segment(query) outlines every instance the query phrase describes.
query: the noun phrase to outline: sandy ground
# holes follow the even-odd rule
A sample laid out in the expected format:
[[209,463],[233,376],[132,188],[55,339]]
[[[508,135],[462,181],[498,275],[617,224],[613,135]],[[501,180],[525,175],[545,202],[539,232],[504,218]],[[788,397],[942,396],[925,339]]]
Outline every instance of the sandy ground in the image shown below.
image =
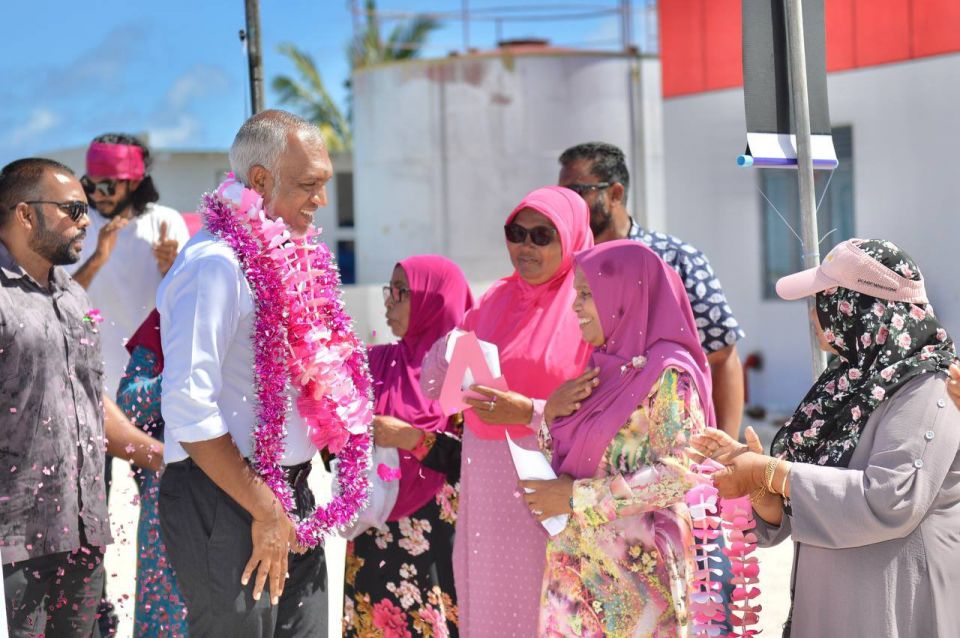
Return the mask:
[[[108,579],[108,596],[115,602],[121,621],[119,636],[125,638],[132,636],[134,605],[134,577],[136,566],[136,525],[139,508],[136,504],[136,487],[130,475],[128,464],[114,460],[114,482],[111,497],[110,517],[115,543],[109,548],[106,559]],[[775,548],[758,550],[761,568],[761,593],[759,601],[763,608],[760,624],[765,636],[772,638],[779,636],[789,608],[789,577],[792,564],[792,544],[785,543]],[[330,580],[329,584],[330,620],[329,636],[333,638],[341,635],[339,621],[342,605],[342,585],[344,542],[335,538],[327,544],[327,558]],[[311,485],[320,502],[329,498],[330,476],[318,461],[310,478]]]

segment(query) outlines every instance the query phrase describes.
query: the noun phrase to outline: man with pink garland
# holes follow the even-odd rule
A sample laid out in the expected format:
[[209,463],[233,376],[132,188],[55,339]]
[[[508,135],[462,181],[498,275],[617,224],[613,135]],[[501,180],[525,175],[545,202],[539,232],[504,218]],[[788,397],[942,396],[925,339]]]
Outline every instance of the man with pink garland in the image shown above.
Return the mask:
[[[162,533],[187,606],[190,635],[209,637],[309,637],[327,634],[327,571],[321,537],[329,530],[330,516],[309,532],[303,531],[331,511],[342,511],[338,504],[314,515],[314,498],[306,480],[319,444],[337,452],[341,467],[349,463],[352,436],[368,436],[354,451],[357,459],[367,452],[370,412],[364,350],[351,331],[348,319],[339,310],[332,315],[310,314],[308,302],[290,301],[289,288],[323,286],[323,308],[340,305],[336,272],[302,255],[327,255],[325,247],[310,243],[315,210],[327,203],[326,186],[334,171],[318,127],[288,113],[269,109],[244,122],[229,151],[233,175],[212,195],[205,196],[205,227],[186,244],[156,294],[165,364],[160,408],[165,422],[166,468],[160,483],[159,511]],[[361,494],[345,509],[355,511],[366,494],[365,477],[362,483],[341,480],[338,499],[355,487]],[[332,334],[341,337],[309,361],[303,353]],[[350,422],[329,438],[316,434],[331,422]],[[329,383],[309,389],[308,376]],[[353,467],[365,476],[366,463],[354,461]],[[352,369],[351,378],[338,371]]]

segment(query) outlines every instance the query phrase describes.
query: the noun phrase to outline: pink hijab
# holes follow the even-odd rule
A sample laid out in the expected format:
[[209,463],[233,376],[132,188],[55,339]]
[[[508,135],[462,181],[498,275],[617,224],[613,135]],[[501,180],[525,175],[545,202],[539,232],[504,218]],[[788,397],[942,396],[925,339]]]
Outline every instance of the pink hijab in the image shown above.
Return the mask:
[[[600,384],[575,414],[554,421],[551,428],[554,449],[553,466],[557,472],[579,478],[593,477],[607,447],[667,367],[677,367],[693,376],[709,424],[714,425],[711,378],[706,357],[701,345],[689,301],[679,275],[645,245],[631,240],[621,240],[606,243],[577,255],[575,261],[588,280],[607,342],[591,356],[591,366],[600,368]],[[648,362],[640,369],[628,365],[636,356],[645,356]]]
[[[564,381],[580,374],[592,348],[583,341],[576,316],[570,310],[575,294],[573,287],[573,254],[593,246],[587,205],[579,195],[566,188],[550,186],[531,191],[515,208],[506,220],[509,224],[522,209],[530,208],[546,216],[557,228],[562,250],[562,262],[554,276],[547,282],[534,286],[524,281],[517,272],[493,284],[465,319],[463,329],[475,331],[479,339],[498,345],[502,372],[510,389],[532,398],[545,399]],[[486,425],[469,409],[465,414],[465,423],[480,439],[503,439],[505,429],[514,439],[534,434],[527,426]]]
[[[407,276],[410,293],[410,316],[407,332],[401,340],[393,344],[376,346],[369,348],[369,364],[374,383],[375,414],[394,416],[424,431],[437,432],[444,430],[448,422],[438,403],[425,397],[420,388],[419,377],[424,356],[432,344],[457,326],[474,303],[464,274],[455,263],[436,254],[410,257],[398,263]],[[407,450],[399,450],[401,475],[398,499],[387,520],[398,520],[415,512],[430,500],[444,484],[444,474],[425,467]]]

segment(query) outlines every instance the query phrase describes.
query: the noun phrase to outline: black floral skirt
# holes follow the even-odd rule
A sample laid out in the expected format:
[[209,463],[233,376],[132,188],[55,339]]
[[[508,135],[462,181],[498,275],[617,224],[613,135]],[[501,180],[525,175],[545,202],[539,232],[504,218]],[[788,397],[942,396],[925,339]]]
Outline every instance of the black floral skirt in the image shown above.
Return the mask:
[[394,522],[388,522],[384,528],[367,530],[347,545],[345,564],[343,636],[397,638],[453,638],[458,636],[458,624],[452,562],[452,555],[458,495],[458,487],[446,483],[436,497],[410,516]]

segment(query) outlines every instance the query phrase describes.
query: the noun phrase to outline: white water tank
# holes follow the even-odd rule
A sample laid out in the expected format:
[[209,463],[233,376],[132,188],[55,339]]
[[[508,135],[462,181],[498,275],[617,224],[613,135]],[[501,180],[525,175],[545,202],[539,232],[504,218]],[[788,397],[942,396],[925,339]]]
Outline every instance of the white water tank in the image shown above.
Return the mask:
[[511,272],[501,229],[507,215],[529,190],[557,182],[559,153],[575,143],[598,140],[616,144],[626,151],[633,184],[629,200],[635,214],[655,227],[663,209],[662,140],[659,60],[632,54],[558,49],[536,44],[502,47],[494,51],[439,59],[407,61],[358,70],[353,76],[355,201],[358,282],[386,282],[396,261],[417,253],[441,253],[460,263],[470,280],[490,280]]

